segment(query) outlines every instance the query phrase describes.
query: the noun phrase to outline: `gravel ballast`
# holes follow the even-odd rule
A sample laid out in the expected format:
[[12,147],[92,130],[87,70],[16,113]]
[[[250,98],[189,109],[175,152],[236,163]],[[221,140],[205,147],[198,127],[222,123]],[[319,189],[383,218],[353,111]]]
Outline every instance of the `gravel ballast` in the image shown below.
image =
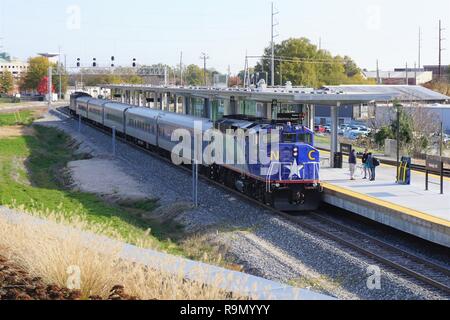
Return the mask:
[[[199,183],[199,197],[200,207],[183,212],[177,218],[185,227],[188,232],[206,233],[215,235],[215,240],[224,244],[229,249],[229,255],[243,265],[247,273],[266,278],[271,280],[307,288],[342,299],[441,299],[445,298],[406,279],[400,278],[386,270],[381,270],[381,289],[370,290],[366,284],[371,274],[367,272],[374,262],[335,244],[261,208],[204,181]],[[169,206],[175,203],[185,203],[191,201],[192,183],[190,174],[131,146],[118,142],[116,158],[111,157],[111,137],[93,128],[83,125],[80,134],[78,130],[78,122],[52,110],[52,114],[39,121],[40,125],[56,127],[68,133],[80,143],[79,150],[91,154],[94,158],[88,161],[102,159],[102,167],[115,168],[139,186],[139,193],[158,200],[162,206]],[[92,180],[103,181],[92,176]],[[98,190],[105,190],[99,184]],[[96,189],[95,185],[90,185],[91,189]]]

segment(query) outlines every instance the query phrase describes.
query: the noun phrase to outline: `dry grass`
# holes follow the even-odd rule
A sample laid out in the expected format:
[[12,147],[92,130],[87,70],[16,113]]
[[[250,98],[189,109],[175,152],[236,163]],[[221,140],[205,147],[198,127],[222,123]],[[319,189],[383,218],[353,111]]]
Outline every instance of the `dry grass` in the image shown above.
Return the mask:
[[[85,299],[94,294],[107,299],[111,287],[118,285],[123,285],[129,294],[145,300],[151,299],[166,300],[204,300],[226,299],[231,298],[228,294],[212,286],[207,287],[197,282],[186,281],[181,270],[183,266],[179,266],[180,270],[176,275],[154,270],[137,263],[130,262],[119,258],[119,254],[123,248],[121,243],[113,244],[108,241],[99,241],[96,236],[90,237],[77,230],[85,227],[83,222],[69,221],[72,226],[78,224],[77,228],[69,228],[58,223],[54,222],[43,223],[23,213],[18,220],[10,221],[4,215],[0,215],[0,245],[3,254],[8,259],[29,272],[31,276],[41,277],[46,283],[53,283],[63,287],[71,283],[73,271],[80,270],[80,288]],[[174,265],[175,261],[161,261],[161,270],[166,270]],[[223,281],[232,281],[232,279],[225,279],[217,277],[217,284]],[[197,270],[198,274],[205,274],[204,270]],[[61,215],[57,220],[61,221]]]
[[5,127],[0,128],[0,138],[20,137],[21,136],[30,136],[34,135],[34,131],[33,128],[29,127],[19,126],[9,126]]

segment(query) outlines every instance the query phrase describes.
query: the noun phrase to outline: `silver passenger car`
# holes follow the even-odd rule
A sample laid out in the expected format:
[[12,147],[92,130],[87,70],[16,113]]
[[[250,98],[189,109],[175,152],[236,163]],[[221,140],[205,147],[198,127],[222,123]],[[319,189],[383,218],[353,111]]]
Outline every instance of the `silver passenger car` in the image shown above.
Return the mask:
[[164,113],[158,110],[142,108],[131,108],[125,113],[126,121],[126,134],[154,146],[157,146],[157,134],[158,118]]
[[88,119],[94,121],[103,125],[104,121],[104,105],[108,103],[110,101],[104,100],[92,99],[88,101]]
[[125,114],[127,110],[133,108],[133,106],[114,102],[109,102],[104,105],[104,120],[103,125],[110,128],[115,128],[118,132],[126,134],[125,118]]
[[163,149],[167,151],[171,152],[175,146],[179,144],[179,141],[172,141],[172,133],[177,129],[183,129],[188,131],[191,135],[192,140],[194,138],[194,134],[195,124],[199,125],[202,131],[204,132],[213,128],[213,123],[209,119],[201,118],[178,114],[172,113],[165,113],[158,119],[158,146]]
[[90,97],[81,97],[76,100],[76,114],[80,115],[81,117],[88,118],[88,104],[91,99],[92,101],[92,98]]

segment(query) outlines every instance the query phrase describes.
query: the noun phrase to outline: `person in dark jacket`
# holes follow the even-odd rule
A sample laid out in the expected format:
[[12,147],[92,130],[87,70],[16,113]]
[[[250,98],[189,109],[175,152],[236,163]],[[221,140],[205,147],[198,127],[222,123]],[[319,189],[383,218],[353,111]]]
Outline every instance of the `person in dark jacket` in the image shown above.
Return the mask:
[[352,150],[349,156],[349,160],[350,174],[351,180],[355,180],[355,178],[354,178],[357,162],[356,150]]
[[365,149],[364,153],[362,157],[362,161],[364,172],[364,178],[362,179],[367,179],[368,174],[369,172],[369,168],[367,164],[368,157],[369,153],[368,149]]
[[374,157],[371,152],[368,154],[367,165],[369,169],[370,177],[370,181],[375,181],[376,173],[376,167],[374,161]]

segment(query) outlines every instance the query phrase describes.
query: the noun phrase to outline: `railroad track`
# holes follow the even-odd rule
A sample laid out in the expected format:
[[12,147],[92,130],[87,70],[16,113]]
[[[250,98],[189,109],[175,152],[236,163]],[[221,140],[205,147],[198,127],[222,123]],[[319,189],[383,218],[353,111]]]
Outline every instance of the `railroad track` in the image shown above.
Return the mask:
[[421,257],[410,252],[396,247],[391,244],[343,224],[335,221],[324,216],[322,212],[317,211],[303,217],[300,223],[304,224],[306,228],[312,228],[316,231],[333,240],[369,257],[374,260],[383,264],[408,276],[408,278],[418,280],[430,287],[441,290],[450,296],[450,271],[447,267]]
[[[281,211],[275,209],[220,183],[202,176],[200,177],[206,181],[249,202],[257,205],[297,225],[331,240],[379,263],[403,275],[408,279],[418,281],[429,288],[443,292],[450,297],[450,270],[446,267],[402,249],[396,247],[379,239],[343,224],[337,222],[326,217],[320,211],[310,212],[301,216],[293,216]],[[157,153],[141,147],[122,138],[116,138],[119,140],[130,145],[134,148],[149,154],[163,161],[173,165],[171,161]],[[110,135],[110,132],[85,121],[84,124]],[[71,117],[67,110],[63,109],[56,110],[70,118]],[[191,172],[190,168],[183,166],[175,166],[181,170]]]

